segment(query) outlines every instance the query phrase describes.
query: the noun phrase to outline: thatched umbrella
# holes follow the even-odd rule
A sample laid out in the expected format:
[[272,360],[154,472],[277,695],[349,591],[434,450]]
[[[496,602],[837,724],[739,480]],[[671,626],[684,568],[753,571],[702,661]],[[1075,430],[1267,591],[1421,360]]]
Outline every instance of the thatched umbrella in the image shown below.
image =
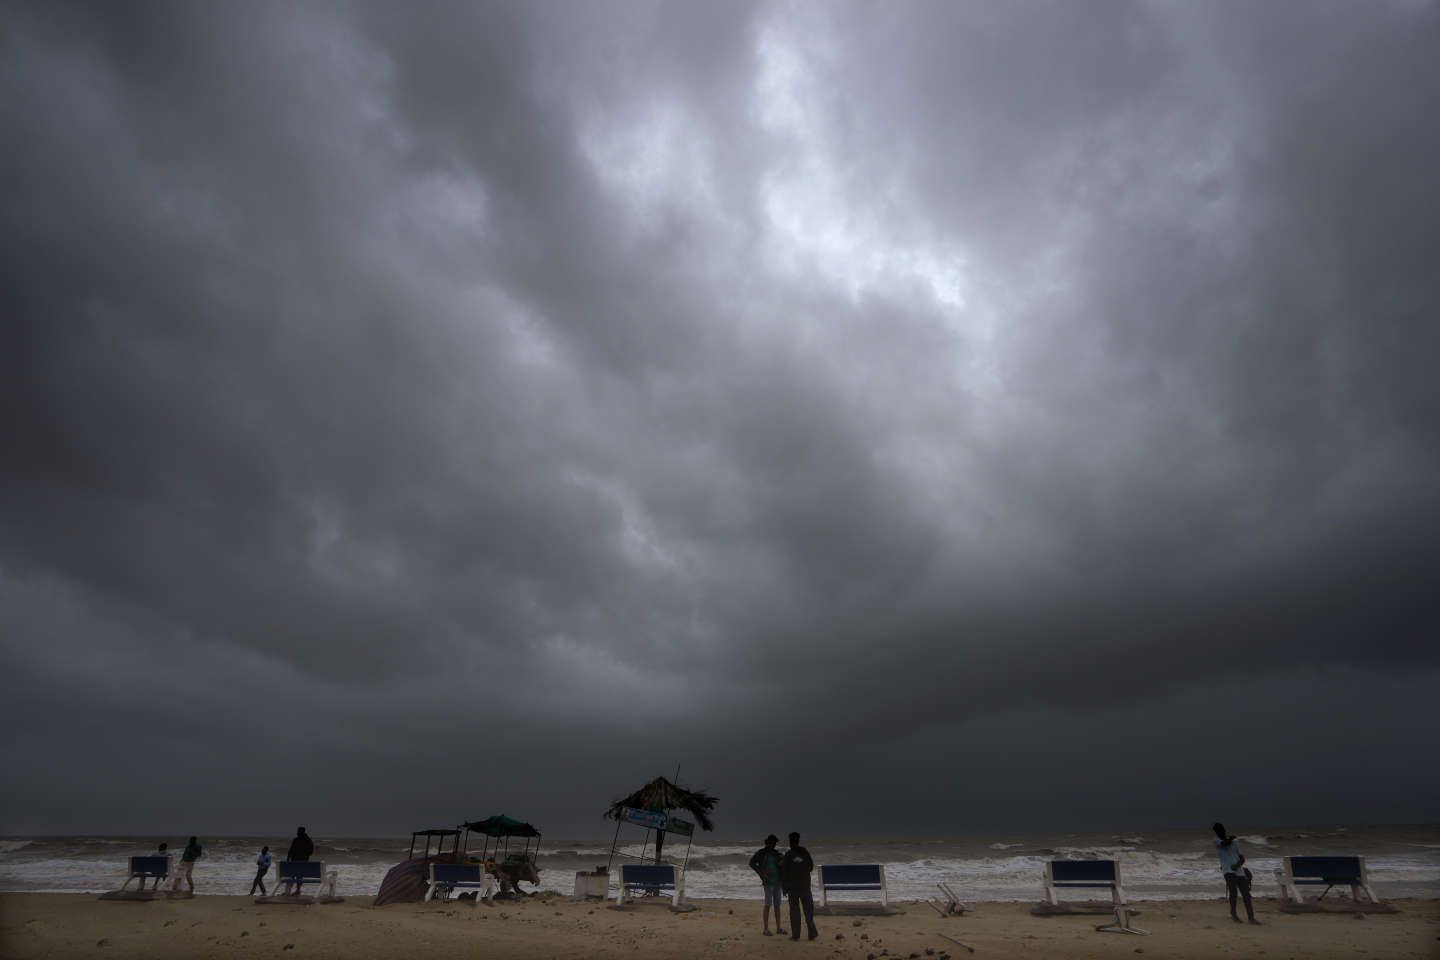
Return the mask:
[[[719,798],[698,790],[688,790],[674,784],[662,777],[657,777],[633,793],[612,803],[604,816],[620,820],[622,806],[655,812],[684,811],[692,815],[703,830],[713,831],[713,824],[709,816]],[[664,830],[657,830],[655,862],[660,864]]]

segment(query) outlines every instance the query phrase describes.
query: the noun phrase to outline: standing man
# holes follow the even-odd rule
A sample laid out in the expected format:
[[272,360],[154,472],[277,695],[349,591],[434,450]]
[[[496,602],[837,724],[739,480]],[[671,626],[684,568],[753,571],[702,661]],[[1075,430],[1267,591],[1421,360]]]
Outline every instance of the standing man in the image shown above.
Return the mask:
[[287,861],[295,862],[308,861],[314,852],[314,845],[303,826],[296,829],[297,833],[290,846],[286,857]]
[[782,935],[787,934],[781,922],[781,876],[782,856],[776,848],[779,839],[772,833],[765,838],[765,846],[754,854],[748,865],[758,874],[762,882],[764,898],[763,919],[763,932],[765,936],[772,936],[769,926],[770,911],[773,904],[777,932]]
[[252,897],[258,885],[261,896],[269,896],[263,881],[273,861],[273,857],[269,850],[268,845],[264,845],[257,859],[257,875],[250,890]]
[[810,940],[816,939],[819,934],[813,919],[814,905],[810,887],[810,878],[814,865],[808,850],[801,845],[799,832],[792,832],[788,835],[789,849],[784,855],[781,862],[781,878],[789,898],[792,940],[799,940],[802,906]]
[[1218,822],[1212,825],[1216,835],[1215,844],[1224,875],[1232,920],[1237,923],[1241,922],[1237,912],[1237,895],[1242,897],[1250,924],[1259,925],[1259,921],[1255,917],[1251,893],[1252,872],[1244,865],[1246,860],[1235,837],[1228,834],[1223,824]]
[[[291,843],[285,859],[290,862],[300,862],[309,860],[314,851],[314,845],[305,828],[301,826],[297,830],[296,836]],[[288,880],[284,885],[287,889],[280,890],[280,895],[300,895],[303,884],[297,882],[293,884],[293,889],[288,889],[291,885]]]
[[180,875],[184,877],[190,893],[194,894],[194,886],[192,873],[195,862],[203,856],[203,849],[196,836],[191,836],[182,853],[180,868]]

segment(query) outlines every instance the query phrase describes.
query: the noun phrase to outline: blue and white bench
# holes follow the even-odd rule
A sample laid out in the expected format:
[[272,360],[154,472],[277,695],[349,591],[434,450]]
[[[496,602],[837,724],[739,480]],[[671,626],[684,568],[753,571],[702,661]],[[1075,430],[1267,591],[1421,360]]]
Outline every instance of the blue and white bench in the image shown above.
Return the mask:
[[832,891],[880,891],[881,905],[888,908],[888,892],[883,864],[831,864],[819,866],[820,879],[819,886],[821,907],[828,906],[828,893]]
[[1133,926],[1130,921],[1130,912],[1123,889],[1119,862],[1114,860],[1054,860],[1047,862],[1043,886],[1043,895],[1048,906],[1058,909],[1057,889],[1109,889],[1115,916],[1113,922],[1096,926],[1096,931],[1139,934],[1149,934],[1146,930]]
[[671,864],[622,864],[620,868],[617,896],[617,904],[623,904],[629,895],[632,900],[636,891],[641,891],[657,893],[667,890],[671,891],[672,906],[679,907],[684,900],[683,875],[678,875],[675,866]]
[[[343,900],[336,895],[337,870],[326,870],[322,861],[275,861],[277,893],[271,895],[253,898],[255,903],[337,903]],[[314,898],[302,896],[304,885],[313,883],[319,885]]]
[[167,878],[169,873],[170,861],[170,856],[151,855],[147,856],[133,856],[129,858],[130,870],[130,875],[121,889],[125,890],[131,880],[140,880],[139,889],[143,891],[146,879],[155,879],[154,889],[159,889],[161,881]]
[[496,886],[496,879],[487,873],[483,864],[457,864],[432,862],[429,866],[429,887],[424,899],[427,902],[433,900],[447,901],[458,888],[474,888],[479,890],[478,898],[488,903],[492,901]]
[[1335,886],[1346,885],[1350,887],[1353,900],[1357,903],[1367,902],[1379,906],[1381,902],[1370,887],[1364,858],[1360,856],[1287,856],[1282,859],[1282,866],[1274,871],[1280,884],[1282,905],[1307,905],[1298,888],[1303,885],[1326,886],[1317,901],[1321,900]]
[[[101,895],[101,899],[149,899],[159,893],[161,882],[168,877],[170,870],[170,857],[167,854],[129,857],[129,873],[121,888]],[[144,890],[146,879],[154,879],[154,885],[151,891]],[[139,880],[138,887],[134,890],[129,889],[131,882]]]

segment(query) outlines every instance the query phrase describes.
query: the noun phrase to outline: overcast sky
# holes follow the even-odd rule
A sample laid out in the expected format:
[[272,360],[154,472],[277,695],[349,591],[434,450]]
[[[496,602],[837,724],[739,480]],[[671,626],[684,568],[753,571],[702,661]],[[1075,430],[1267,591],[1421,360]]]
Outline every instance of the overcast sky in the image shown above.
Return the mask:
[[720,795],[719,834],[984,831],[1426,820],[1440,808],[1440,381],[1440,5],[1414,0],[1191,2],[84,4],[7,3],[0,18],[0,415],[0,763],[0,830],[11,833],[241,833],[392,834],[506,811],[561,836],[606,836],[606,803],[660,773]]

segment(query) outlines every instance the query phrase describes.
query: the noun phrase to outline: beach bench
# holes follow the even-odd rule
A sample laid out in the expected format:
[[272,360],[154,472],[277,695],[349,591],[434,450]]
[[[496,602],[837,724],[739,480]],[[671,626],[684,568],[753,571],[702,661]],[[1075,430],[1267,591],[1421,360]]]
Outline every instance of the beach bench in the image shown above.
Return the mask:
[[[1275,872],[1280,885],[1282,906],[1305,906],[1323,899],[1334,886],[1349,885],[1353,902],[1381,905],[1370,886],[1364,858],[1360,856],[1286,856]],[[1305,901],[1298,888],[1305,885],[1312,886],[1324,885],[1325,889],[1314,902]]]
[[1057,889],[1109,889],[1115,918],[1111,923],[1096,926],[1096,931],[1138,934],[1149,934],[1146,930],[1133,926],[1130,921],[1131,911],[1127,904],[1122,884],[1119,862],[1114,860],[1054,860],[1047,862],[1043,886],[1045,901],[1049,907],[1058,908]]
[[[336,895],[337,874],[335,870],[326,871],[323,861],[275,861],[277,893],[271,895],[253,898],[255,903],[277,904],[292,903],[337,903],[343,900]],[[304,885],[313,883],[319,885],[315,897],[302,897]]]
[[496,887],[496,880],[486,872],[483,864],[456,864],[432,862],[429,866],[429,887],[424,898],[426,902],[437,899],[444,902],[459,888],[474,888],[479,890],[478,899],[491,903]]
[[636,892],[657,893],[667,890],[671,891],[672,906],[678,908],[684,900],[683,876],[677,877],[676,866],[669,864],[621,864],[617,894],[617,905],[623,905],[629,895],[632,900]]
[[860,891],[880,891],[881,906],[888,908],[888,893],[883,864],[831,864],[819,866],[820,878],[819,886],[820,894],[820,907],[826,907],[828,903],[827,896],[829,892]]
[[[120,889],[103,894],[100,899],[149,899],[158,894],[161,882],[169,876],[170,856],[149,855],[129,857],[129,874]],[[154,879],[153,891],[144,891],[146,879]],[[136,890],[129,890],[130,883],[138,879],[139,883]]]

